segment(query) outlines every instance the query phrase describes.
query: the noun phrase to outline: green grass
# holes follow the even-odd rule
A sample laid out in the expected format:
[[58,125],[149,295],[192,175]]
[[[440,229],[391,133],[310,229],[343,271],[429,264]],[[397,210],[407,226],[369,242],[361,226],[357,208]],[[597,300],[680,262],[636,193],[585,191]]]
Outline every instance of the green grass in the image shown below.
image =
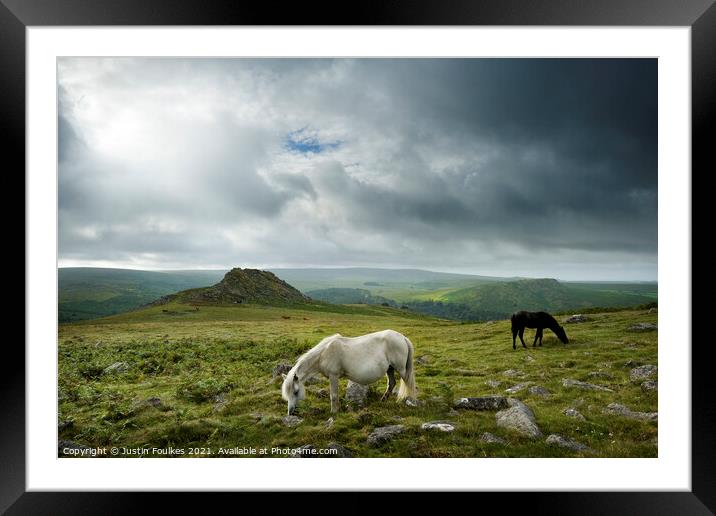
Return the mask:
[[[359,457],[657,457],[657,424],[601,414],[607,403],[618,402],[636,411],[657,411],[657,393],[644,391],[629,379],[629,359],[638,364],[657,364],[657,332],[630,333],[627,328],[636,322],[657,322],[657,314],[639,310],[592,314],[589,322],[566,326],[571,343],[565,347],[547,330],[543,347],[512,350],[509,321],[469,324],[439,320],[381,306],[330,306],[318,304],[299,307],[237,306],[193,306],[172,304],[90,321],[60,325],[58,342],[60,419],[73,421],[59,436],[89,446],[211,448],[214,457],[219,447],[297,447],[308,443],[320,448],[337,441]],[[272,370],[277,363],[290,363],[324,337],[337,332],[351,337],[390,327],[407,335],[416,347],[416,377],[421,405],[415,409],[392,401],[378,401],[385,383],[374,384],[367,408],[352,412],[342,407],[330,429],[325,424],[330,416],[326,380],[307,386],[307,397],[296,413],[305,421],[293,429],[281,424],[287,408],[280,395],[280,379],[272,380]],[[553,392],[549,398],[534,397],[526,389],[514,395],[532,408],[544,437],[531,440],[496,426],[494,412],[460,411],[456,416],[450,413],[452,401],[457,397],[499,394],[514,384],[529,381]],[[366,436],[377,426],[404,424],[407,431],[381,447],[367,446]],[[592,447],[594,454],[577,453],[545,445],[544,440],[549,433],[562,434]],[[562,387],[562,378],[572,378],[609,386],[614,393],[573,390]],[[456,423],[456,432],[435,434],[420,430],[422,422],[447,419]],[[128,363],[128,371],[111,375],[100,374],[105,367],[119,360]],[[508,445],[483,443],[478,435],[487,431],[507,439]],[[575,406],[587,419],[581,422],[562,415],[563,408]],[[523,378],[508,378],[501,374],[510,368],[524,372]],[[592,371],[606,371],[612,378],[588,378]],[[495,390],[484,383],[489,379],[503,382]],[[162,401],[157,407],[145,401],[155,396]],[[525,339],[530,346],[533,332],[528,329]]]

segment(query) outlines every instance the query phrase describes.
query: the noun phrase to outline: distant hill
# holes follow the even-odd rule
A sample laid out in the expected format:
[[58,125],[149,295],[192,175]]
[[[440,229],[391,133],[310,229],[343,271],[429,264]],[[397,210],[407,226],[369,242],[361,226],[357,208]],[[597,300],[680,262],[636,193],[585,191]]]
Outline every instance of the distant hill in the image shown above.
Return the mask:
[[397,306],[396,301],[380,296],[372,295],[370,291],[365,289],[347,288],[331,288],[327,289],[311,290],[306,293],[313,299],[335,304],[366,304],[390,306]]
[[209,287],[192,289],[165,296],[151,304],[171,302],[228,304],[235,303],[254,303],[272,305],[277,305],[309,302],[310,298],[271,272],[255,269],[248,269],[234,268],[225,274],[224,278],[218,283]]
[[58,268],[58,322],[66,322],[98,318],[128,311],[146,304],[164,295],[187,289],[212,285],[221,279],[226,271],[206,270],[184,271],[151,271],[105,268]]

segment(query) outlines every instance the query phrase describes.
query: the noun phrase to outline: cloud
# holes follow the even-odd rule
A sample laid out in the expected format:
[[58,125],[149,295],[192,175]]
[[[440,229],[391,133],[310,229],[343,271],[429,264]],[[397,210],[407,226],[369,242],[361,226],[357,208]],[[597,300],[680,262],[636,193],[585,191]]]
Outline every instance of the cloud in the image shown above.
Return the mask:
[[609,279],[655,279],[657,242],[657,61],[645,59],[207,59],[64,58],[59,62],[59,170],[60,262],[67,264],[115,264],[147,267],[270,266],[401,266],[500,274]]

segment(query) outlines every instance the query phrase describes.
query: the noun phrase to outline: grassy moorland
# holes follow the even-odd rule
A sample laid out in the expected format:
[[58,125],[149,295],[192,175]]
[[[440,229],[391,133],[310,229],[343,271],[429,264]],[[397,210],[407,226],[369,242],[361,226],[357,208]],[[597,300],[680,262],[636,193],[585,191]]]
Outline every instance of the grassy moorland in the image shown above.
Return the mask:
[[[509,320],[470,324],[440,320],[387,307],[310,305],[289,307],[273,307],[253,305],[201,306],[174,303],[96,320],[60,325],[58,342],[60,438],[89,446],[145,447],[207,447],[215,457],[219,447],[297,447],[308,443],[320,448],[334,441],[360,457],[657,457],[657,423],[602,413],[607,404],[617,402],[635,411],[657,411],[657,391],[643,391],[640,384],[630,380],[630,369],[641,364],[657,364],[657,331],[633,332],[627,328],[639,322],[657,323],[657,314],[642,309],[590,314],[588,322],[564,325],[571,341],[565,347],[546,329],[543,348],[531,348],[532,329],[524,335],[530,349],[512,350]],[[296,412],[304,421],[292,429],[283,424],[287,404],[280,398],[280,378],[271,378],[275,365],[292,362],[324,337],[336,333],[353,336],[387,328],[399,331],[411,338],[417,352],[416,374],[420,403],[418,407],[378,400],[385,383],[374,384],[366,407],[349,412],[343,403],[331,426],[326,380],[307,386],[307,397]],[[508,388],[525,381],[552,392],[544,398],[524,389],[513,395],[529,405],[544,436],[533,440],[496,425],[495,411],[452,410],[453,401],[460,397],[502,394]],[[403,424],[407,430],[382,446],[368,446],[366,438],[375,427]],[[593,452],[576,452],[545,444],[545,437],[554,432],[589,446]],[[457,429],[451,434],[421,430],[422,423],[437,420],[451,420]],[[614,392],[594,391],[563,387],[565,377],[609,387]],[[478,436],[487,431],[506,440],[504,444],[485,443]],[[580,421],[562,414],[568,406],[577,409],[586,419]],[[127,364],[115,373],[102,372],[116,361]],[[502,382],[494,388],[485,383],[489,380]],[[518,376],[505,376],[507,370],[515,370]]]

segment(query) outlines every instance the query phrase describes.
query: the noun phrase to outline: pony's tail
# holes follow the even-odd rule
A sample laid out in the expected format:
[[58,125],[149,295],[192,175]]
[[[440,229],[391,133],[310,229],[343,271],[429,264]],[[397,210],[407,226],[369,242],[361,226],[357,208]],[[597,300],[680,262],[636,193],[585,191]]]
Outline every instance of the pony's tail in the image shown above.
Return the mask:
[[405,378],[401,377],[399,390],[396,398],[400,401],[408,398],[417,399],[417,391],[415,383],[415,378],[413,362],[414,349],[410,340],[406,336],[405,338],[408,348],[408,353],[405,372],[406,370]]

